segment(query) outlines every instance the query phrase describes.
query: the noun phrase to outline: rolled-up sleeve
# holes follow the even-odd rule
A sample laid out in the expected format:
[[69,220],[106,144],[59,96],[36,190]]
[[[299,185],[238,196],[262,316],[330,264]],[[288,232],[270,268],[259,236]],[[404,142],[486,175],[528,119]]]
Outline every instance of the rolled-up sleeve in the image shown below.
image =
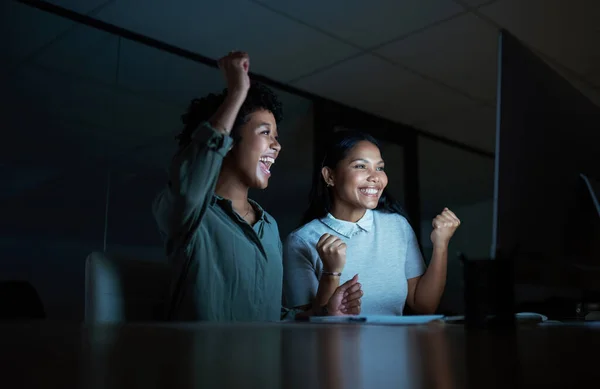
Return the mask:
[[301,238],[292,234],[286,239],[283,249],[283,260],[284,280],[283,285],[284,305],[288,308],[294,308],[304,306],[312,303],[316,295],[319,283],[316,270],[316,261],[309,245]]
[[175,155],[170,166],[169,183],[167,187],[156,196],[153,205],[153,213],[161,231],[167,241],[167,254],[171,251],[176,240],[188,238],[189,233],[199,222],[205,213],[206,208],[212,199],[223,159],[232,145],[232,138],[212,128],[209,123],[204,123],[196,129],[192,136],[192,141]]

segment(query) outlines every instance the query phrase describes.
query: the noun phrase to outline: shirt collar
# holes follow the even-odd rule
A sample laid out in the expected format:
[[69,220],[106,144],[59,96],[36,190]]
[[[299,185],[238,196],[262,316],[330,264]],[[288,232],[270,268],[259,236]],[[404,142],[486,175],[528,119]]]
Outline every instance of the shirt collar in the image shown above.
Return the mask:
[[373,210],[367,210],[361,219],[356,222],[357,223],[337,219],[329,213],[323,218],[319,220],[327,226],[338,233],[348,238],[349,238],[361,231],[369,232],[371,230],[373,223]]
[[[254,201],[250,199],[248,199],[249,202],[258,213],[258,220],[262,220],[270,224],[271,222],[269,218],[266,213],[260,205]],[[218,202],[219,203],[225,205],[228,210],[232,212],[236,212],[233,209],[231,200],[222,197],[215,194],[214,193],[211,205],[213,205]]]
[[268,223],[271,223],[270,219],[267,214],[261,206],[256,202],[251,199],[248,199],[249,203],[258,211],[258,215],[260,220],[263,220]]

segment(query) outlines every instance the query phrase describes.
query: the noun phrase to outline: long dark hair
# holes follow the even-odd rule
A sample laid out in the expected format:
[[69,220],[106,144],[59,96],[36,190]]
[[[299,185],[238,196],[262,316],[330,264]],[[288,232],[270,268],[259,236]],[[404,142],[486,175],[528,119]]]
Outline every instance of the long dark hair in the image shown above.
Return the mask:
[[[339,162],[344,159],[353,148],[361,141],[368,141],[381,149],[379,142],[371,135],[363,132],[352,130],[342,130],[334,133],[326,144],[325,149],[325,156],[322,163],[314,173],[309,206],[305,212],[302,219],[302,225],[316,219],[324,218],[331,210],[333,203],[332,195],[323,178],[321,171],[323,167],[328,167],[334,170]],[[386,187],[383,192],[380,198],[376,209],[383,212],[390,213],[397,213],[407,218],[407,216],[399,202],[392,197]]]

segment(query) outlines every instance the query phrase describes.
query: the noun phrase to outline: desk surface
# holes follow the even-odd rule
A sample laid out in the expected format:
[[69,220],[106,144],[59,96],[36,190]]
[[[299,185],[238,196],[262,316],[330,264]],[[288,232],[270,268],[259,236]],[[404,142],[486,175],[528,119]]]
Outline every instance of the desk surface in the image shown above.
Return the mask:
[[485,332],[469,333],[460,326],[435,323],[421,326],[402,326],[299,324],[247,324],[243,325],[189,324],[141,324],[85,326],[72,323],[0,323],[0,363],[3,381],[7,388],[207,388],[325,388],[329,389],[348,388],[477,388],[600,387],[600,328],[558,327],[520,328],[515,335]]

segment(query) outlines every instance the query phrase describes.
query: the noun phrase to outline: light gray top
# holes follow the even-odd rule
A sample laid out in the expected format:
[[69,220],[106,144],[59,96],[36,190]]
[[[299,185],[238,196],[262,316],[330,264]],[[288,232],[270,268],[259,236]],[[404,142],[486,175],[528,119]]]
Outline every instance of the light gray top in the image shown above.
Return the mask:
[[326,233],[338,236],[347,244],[346,264],[339,283],[343,283],[357,274],[364,293],[361,314],[402,315],[407,296],[407,280],[422,275],[425,271],[425,265],[414,232],[406,219],[399,214],[368,210],[362,219],[355,223],[339,220],[330,214],[319,220],[315,219],[290,234],[284,244],[284,292],[285,306],[296,307],[312,303],[316,295],[319,280],[323,266],[316,249],[316,245],[321,236]]

